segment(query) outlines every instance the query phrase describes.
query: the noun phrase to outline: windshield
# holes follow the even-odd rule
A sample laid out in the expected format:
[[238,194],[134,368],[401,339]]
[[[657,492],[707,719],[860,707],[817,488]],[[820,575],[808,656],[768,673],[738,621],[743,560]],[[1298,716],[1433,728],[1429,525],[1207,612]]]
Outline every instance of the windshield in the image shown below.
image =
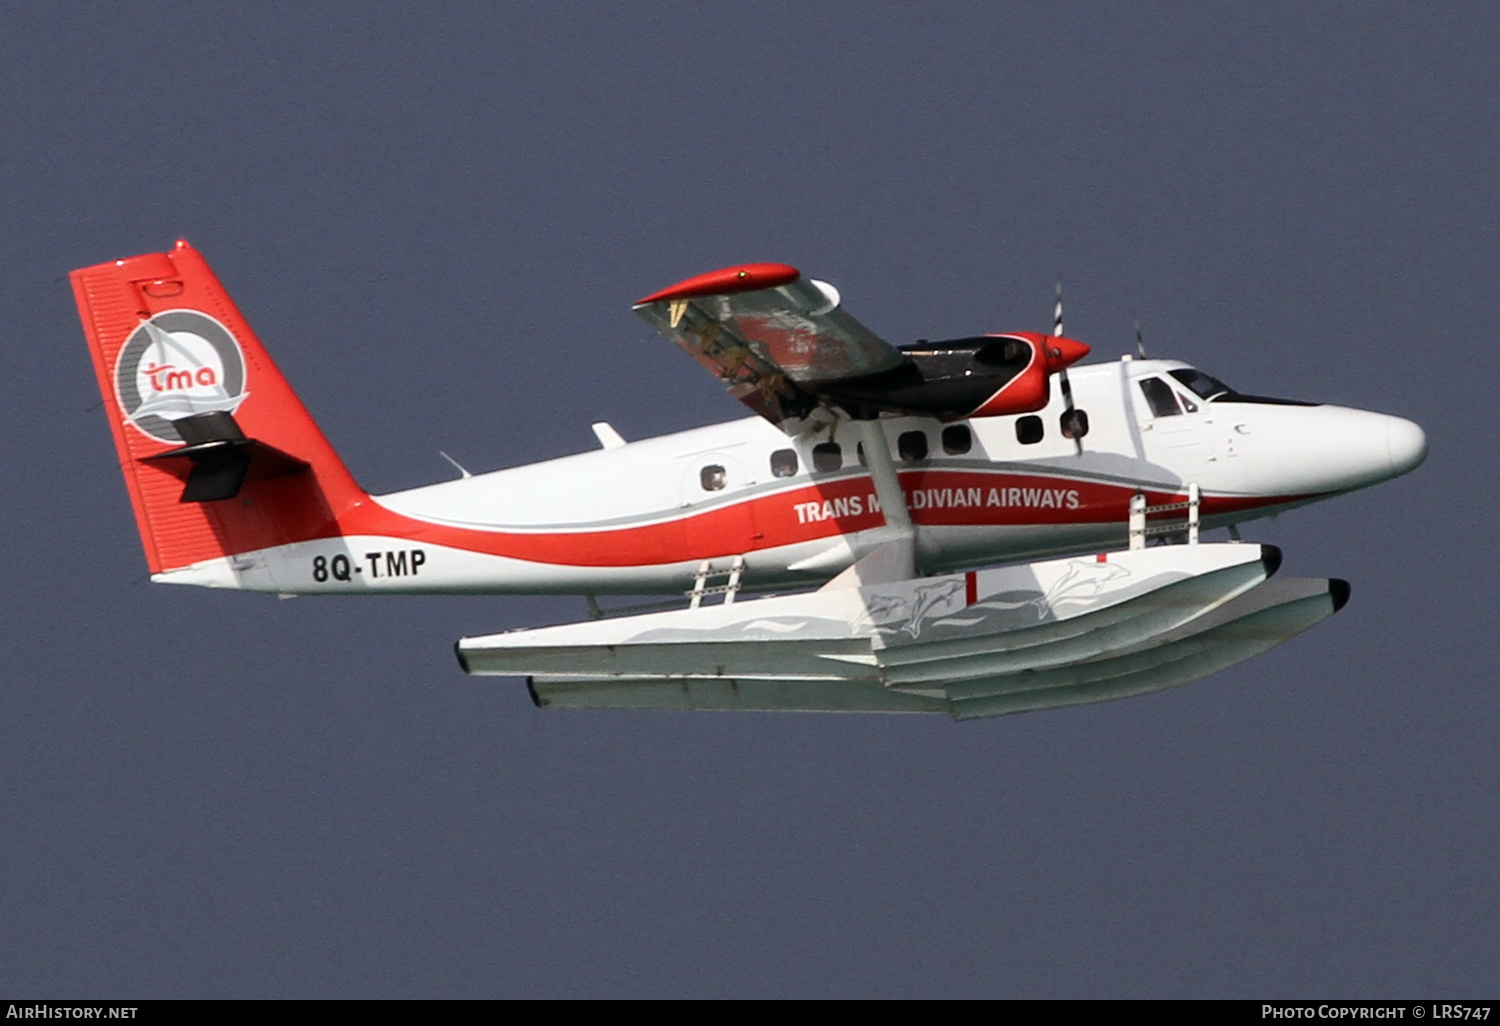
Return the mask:
[[1179,369],[1170,371],[1170,375],[1203,399],[1207,401],[1226,394],[1233,394],[1233,389],[1211,376],[1195,369]]
[[1169,370],[1170,376],[1206,401],[1218,401],[1226,403],[1247,403],[1294,406],[1313,406],[1318,404],[1310,402],[1246,394],[1237,392],[1221,381],[1195,368]]

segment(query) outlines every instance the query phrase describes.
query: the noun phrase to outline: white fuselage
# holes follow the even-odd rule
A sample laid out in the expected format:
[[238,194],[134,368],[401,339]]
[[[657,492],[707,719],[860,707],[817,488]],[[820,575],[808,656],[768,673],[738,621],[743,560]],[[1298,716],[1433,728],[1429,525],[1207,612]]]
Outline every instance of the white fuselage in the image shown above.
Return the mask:
[[[790,438],[762,418],[752,417],[377,497],[341,523],[341,536],[210,561],[156,576],[156,580],[284,592],[443,591],[561,593],[643,593],[683,591],[705,561],[721,572],[741,557],[746,588],[814,585],[842,570],[889,534],[869,473],[856,454],[856,425],[839,420]],[[1037,423],[1014,415],[946,423],[919,417],[881,418],[916,531],[918,566],[926,572],[1119,546],[1126,540],[1128,502],[1138,489],[1157,502],[1183,497],[1191,483],[1202,493],[1203,527],[1225,526],[1387,480],[1415,468],[1426,454],[1421,428],[1400,418],[1347,408],[1203,399],[1169,374],[1185,363],[1130,359],[1072,369],[1073,398],[1091,422],[1082,453],[1058,430],[1063,404],[1058,388],[1039,417],[1042,437],[1032,442]],[[1177,413],[1162,404],[1169,388]]]

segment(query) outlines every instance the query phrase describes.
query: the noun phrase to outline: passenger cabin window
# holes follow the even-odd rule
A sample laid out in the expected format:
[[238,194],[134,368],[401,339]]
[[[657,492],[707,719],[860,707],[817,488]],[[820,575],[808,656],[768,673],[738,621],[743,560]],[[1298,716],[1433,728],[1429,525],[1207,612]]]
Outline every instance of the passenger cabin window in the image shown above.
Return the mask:
[[1019,443],[1025,445],[1036,444],[1044,438],[1044,425],[1042,419],[1034,414],[1019,418],[1016,422],[1016,436]]
[[898,438],[898,454],[903,461],[912,461],[925,459],[928,455],[928,440],[925,432],[918,430],[913,430],[901,434]]
[[770,457],[770,467],[772,475],[777,478],[787,478],[795,476],[798,470],[798,459],[795,451],[791,449],[781,449],[772,453]]
[[1153,377],[1141,380],[1139,384],[1155,417],[1164,417],[1178,415],[1182,412],[1178,405],[1175,392],[1163,379]]
[[815,445],[812,450],[812,460],[814,469],[819,472],[832,472],[842,468],[842,453],[840,445],[834,442],[826,442]]
[[968,453],[972,447],[972,434],[969,426],[961,424],[947,426],[943,429],[941,439],[944,452],[950,455],[960,455]]
[[703,489],[707,491],[717,491],[725,488],[727,477],[726,470],[724,466],[711,464],[703,467],[700,472],[700,481]]

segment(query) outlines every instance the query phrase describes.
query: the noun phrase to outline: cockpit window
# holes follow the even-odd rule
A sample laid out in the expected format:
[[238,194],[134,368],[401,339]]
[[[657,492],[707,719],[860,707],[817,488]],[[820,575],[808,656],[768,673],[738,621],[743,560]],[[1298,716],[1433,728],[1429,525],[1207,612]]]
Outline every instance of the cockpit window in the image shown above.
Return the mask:
[[1219,380],[1196,369],[1188,368],[1171,370],[1170,375],[1204,400],[1222,403],[1245,403],[1296,406],[1314,406],[1319,404],[1311,402],[1245,394],[1237,392]]
[[1189,368],[1169,371],[1171,376],[1206,401],[1210,401],[1219,396],[1234,394],[1232,389],[1217,379],[1198,370]]
[[1181,414],[1174,391],[1163,379],[1155,377],[1142,379],[1139,383],[1154,416],[1163,417]]

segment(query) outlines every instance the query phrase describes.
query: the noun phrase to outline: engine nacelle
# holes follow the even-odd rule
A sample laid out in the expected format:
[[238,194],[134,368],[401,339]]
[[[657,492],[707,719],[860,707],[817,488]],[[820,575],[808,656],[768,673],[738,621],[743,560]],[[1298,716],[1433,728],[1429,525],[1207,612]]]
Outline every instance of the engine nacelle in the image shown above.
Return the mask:
[[882,411],[949,418],[1013,415],[1039,411],[1050,402],[1050,376],[1089,354],[1089,346],[1075,340],[1032,332],[1015,332],[935,342],[923,342],[900,348],[907,360],[892,370],[860,379],[830,382],[817,394],[859,415]]

